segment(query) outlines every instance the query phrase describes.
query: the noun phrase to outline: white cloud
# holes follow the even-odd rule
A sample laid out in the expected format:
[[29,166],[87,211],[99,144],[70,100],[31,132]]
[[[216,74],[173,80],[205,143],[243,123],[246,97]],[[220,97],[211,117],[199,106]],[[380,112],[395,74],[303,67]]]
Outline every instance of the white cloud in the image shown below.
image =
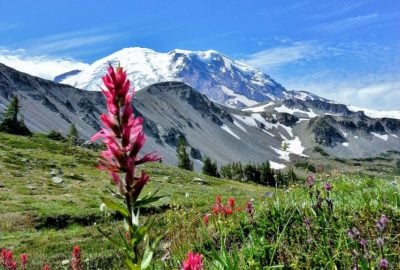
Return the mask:
[[257,67],[263,69],[273,68],[279,66],[284,65],[289,63],[312,58],[317,57],[321,52],[321,48],[311,42],[296,42],[289,46],[284,46],[263,50],[256,53],[250,55],[245,59],[243,61],[249,64]]
[[308,82],[306,77],[301,80],[291,82],[287,82],[291,89],[303,89],[332,100],[345,104],[349,104],[372,109],[385,110],[400,110],[399,98],[400,94],[400,77],[384,78],[373,80],[367,76],[359,76],[361,77],[350,80],[315,81],[313,83],[310,79]]
[[12,51],[4,49],[5,50],[0,50],[0,63],[2,63],[18,70],[32,75],[51,80],[56,76],[63,73],[73,70],[78,69],[82,69],[88,66],[88,64],[72,59],[54,58],[47,56],[31,56],[25,55],[23,50]]
[[59,33],[43,37],[33,40],[29,40],[20,45],[28,49],[36,54],[53,54],[68,53],[69,56],[78,50],[79,51],[90,46],[101,44],[112,41],[122,36],[124,33],[112,31],[112,28],[100,28],[102,29],[91,30],[87,30],[68,32]]

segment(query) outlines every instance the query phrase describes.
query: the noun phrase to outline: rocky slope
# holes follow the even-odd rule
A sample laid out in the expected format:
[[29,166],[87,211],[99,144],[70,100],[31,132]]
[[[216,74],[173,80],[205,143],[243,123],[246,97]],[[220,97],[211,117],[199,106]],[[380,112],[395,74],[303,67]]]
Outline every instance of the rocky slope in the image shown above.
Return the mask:
[[[202,157],[207,156],[221,164],[234,161],[253,162],[272,161],[273,168],[281,168],[290,162],[295,162],[300,156],[315,155],[313,151],[317,145],[330,155],[346,158],[357,158],[371,156],[390,150],[398,150],[400,146],[400,120],[393,118],[371,118],[361,111],[356,112],[347,106],[322,99],[307,93],[303,94],[296,93],[296,98],[258,104],[252,107],[239,110],[214,103],[205,96],[183,82],[163,82],[149,86],[136,93],[134,101],[136,113],[145,117],[145,132],[149,136],[144,151],[158,150],[166,164],[176,164],[175,149],[179,137],[186,138],[192,158],[194,158],[196,167],[200,169]],[[54,129],[66,134],[72,122],[76,125],[81,136],[87,139],[100,128],[99,113],[106,111],[102,94],[97,91],[87,91],[30,76],[0,64],[0,112],[4,109],[13,95],[19,95],[21,102],[21,108],[27,126],[33,131],[47,132]]]

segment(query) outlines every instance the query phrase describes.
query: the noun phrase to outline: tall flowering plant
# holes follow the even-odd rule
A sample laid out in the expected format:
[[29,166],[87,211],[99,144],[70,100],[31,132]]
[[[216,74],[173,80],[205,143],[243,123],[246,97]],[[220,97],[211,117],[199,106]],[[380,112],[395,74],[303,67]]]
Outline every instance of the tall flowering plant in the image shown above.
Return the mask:
[[146,154],[140,157],[139,153],[144,144],[146,139],[143,129],[143,118],[134,116],[131,103],[134,90],[130,91],[130,82],[127,78],[126,72],[120,67],[114,68],[110,65],[107,74],[102,77],[105,88],[101,88],[106,100],[108,114],[102,114],[100,117],[104,127],[92,137],[92,142],[101,139],[107,149],[100,154],[98,168],[108,172],[117,188],[116,196],[123,199],[125,205],[111,199],[103,197],[102,200],[107,207],[120,213],[124,218],[126,230],[125,234],[120,234],[120,239],[113,239],[100,230],[107,238],[122,249],[125,255],[125,264],[128,269],[144,269],[148,267],[152,258],[153,252],[155,245],[146,247],[143,256],[139,250],[139,244],[145,239],[150,225],[149,223],[139,224],[139,209],[145,205],[160,199],[155,194],[146,196],[139,199],[140,193],[150,177],[143,171],[136,173],[137,166],[144,163],[152,161],[157,161],[161,158],[153,153]]

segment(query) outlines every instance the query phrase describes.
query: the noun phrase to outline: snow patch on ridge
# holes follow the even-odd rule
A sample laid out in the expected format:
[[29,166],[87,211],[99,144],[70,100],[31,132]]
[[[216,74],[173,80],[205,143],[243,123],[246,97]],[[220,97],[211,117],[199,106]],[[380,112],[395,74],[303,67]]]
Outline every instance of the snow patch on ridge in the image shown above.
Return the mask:
[[245,105],[246,106],[252,106],[257,104],[257,102],[253,100],[251,100],[244,96],[236,93],[234,91],[223,85],[219,87],[224,93],[231,97],[233,97],[234,98],[230,100],[229,99],[228,104],[234,106],[232,107],[236,107],[235,104],[241,103]]
[[301,109],[293,108],[289,108],[284,105],[282,105],[279,107],[274,108],[275,111],[280,112],[291,114],[293,115],[293,114],[297,113],[306,114],[309,118],[313,118],[318,116],[318,114],[316,114],[311,108],[309,112],[300,110]]
[[222,129],[231,135],[239,140],[241,140],[241,138],[236,134],[227,126],[224,124],[221,126],[221,130]]
[[233,117],[242,122],[248,126],[256,127],[257,128],[258,126],[256,122],[253,117],[249,116],[245,116],[234,114],[232,114]]
[[279,170],[284,168],[287,167],[283,164],[278,163],[273,161],[269,161],[270,163],[271,168],[275,170]]
[[243,109],[242,111],[247,111],[256,113],[257,112],[262,112],[266,109],[265,108],[274,104],[274,102],[269,102],[269,103],[259,106],[248,108]]
[[388,135],[386,134],[384,134],[384,135],[372,132],[370,132],[372,135],[376,137],[385,141],[389,140],[388,139]]
[[389,118],[400,119],[400,111],[387,111],[375,110],[357,107],[356,106],[348,105],[347,108],[351,111],[355,112],[359,111],[363,111],[365,115],[371,118]]

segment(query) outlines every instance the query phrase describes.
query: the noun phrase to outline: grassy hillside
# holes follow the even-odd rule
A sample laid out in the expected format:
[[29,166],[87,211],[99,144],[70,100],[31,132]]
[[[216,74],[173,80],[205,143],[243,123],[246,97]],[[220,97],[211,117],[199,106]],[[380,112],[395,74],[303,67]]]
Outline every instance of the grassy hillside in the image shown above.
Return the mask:
[[[400,269],[400,180],[394,176],[377,178],[354,174],[334,174],[328,178],[318,176],[314,188],[309,191],[303,183],[292,185],[287,190],[214,178],[157,163],[143,167],[152,177],[143,194],[159,189],[159,194],[167,196],[152,207],[141,212],[144,217],[155,217],[154,235],[165,235],[156,254],[154,269],[176,269],[188,250],[193,250],[204,254],[207,269],[230,269],[224,263],[222,258],[229,258],[237,263],[238,269],[267,269],[271,266],[299,269],[316,267],[349,269],[357,261],[361,267],[365,250],[357,243],[357,238],[350,239],[347,235],[347,230],[356,227],[360,232],[360,236],[368,241],[369,266],[377,267],[383,251],[393,269]],[[106,174],[95,169],[97,153],[92,150],[70,146],[64,143],[50,140],[43,135],[34,135],[30,137],[21,137],[0,133],[0,248],[12,249],[15,254],[29,253],[30,269],[39,269],[44,262],[50,263],[53,269],[63,269],[62,260],[69,259],[73,245],[81,246],[86,269],[119,269],[119,251],[98,233],[97,226],[116,236],[122,225],[115,214],[100,211],[100,195],[110,196],[107,189],[114,188]],[[244,208],[251,199],[255,208],[253,216],[243,211],[229,216],[211,215],[208,227],[202,224],[203,216],[211,211],[216,195],[221,195],[224,202],[230,197],[235,197],[237,206]],[[383,233],[375,229],[375,223],[384,213],[390,220]],[[374,242],[380,236],[386,241],[382,250]],[[323,191],[323,185],[328,182],[334,186],[330,192]],[[353,250],[357,250],[358,256],[352,256]]]

